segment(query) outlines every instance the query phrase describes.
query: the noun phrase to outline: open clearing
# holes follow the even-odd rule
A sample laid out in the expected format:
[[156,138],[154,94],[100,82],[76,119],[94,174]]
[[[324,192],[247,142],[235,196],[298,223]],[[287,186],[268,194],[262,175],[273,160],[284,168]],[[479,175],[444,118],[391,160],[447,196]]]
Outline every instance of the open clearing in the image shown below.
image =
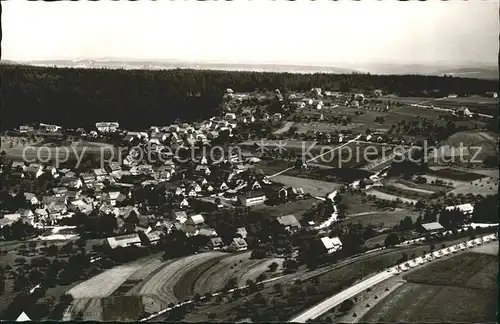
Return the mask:
[[495,322],[497,301],[496,296],[496,275],[498,271],[498,261],[495,256],[477,253],[466,252],[450,258],[438,261],[413,271],[404,277],[409,282],[399,287],[391,294],[379,302],[359,320],[362,322]]
[[493,195],[498,193],[498,189],[499,181],[498,177],[487,177],[460,185],[459,187],[449,192],[449,194],[455,194],[453,195],[461,194],[465,195],[470,194],[487,196],[488,195]]
[[[384,228],[391,228],[395,225],[399,224],[401,220],[408,216],[414,221],[416,220],[419,214],[416,212],[404,209],[399,208],[393,211],[386,211],[370,212],[355,214],[347,214],[348,219],[343,222],[346,223],[358,223],[358,222],[364,226],[370,224]],[[382,242],[383,245],[383,239]]]
[[314,196],[320,196],[322,197],[340,188],[343,184],[317,180],[313,180],[304,178],[290,176],[284,175],[279,175],[272,178],[273,181],[280,183],[286,186],[295,187],[295,188],[300,187],[304,190],[305,193],[309,193]]
[[74,299],[87,298],[106,297],[110,295],[127,280],[127,278],[144,265],[140,262],[135,262],[127,265],[122,265],[106,271],[87,280],[69,290],[68,293],[72,295]]
[[441,178],[442,178],[461,181],[465,182],[477,180],[481,178],[485,177],[484,175],[471,172],[463,171],[455,169],[449,168],[434,168],[429,171],[428,174]]
[[284,215],[293,214],[300,220],[302,215],[310,209],[313,204],[318,201],[314,198],[310,198],[308,199],[301,200],[286,202],[288,203],[283,203],[273,206],[263,204],[252,206],[252,210],[256,210],[267,213],[270,217],[279,217]]
[[72,142],[68,145],[57,145],[49,143],[43,144],[39,141],[35,141],[20,137],[1,136],[1,141],[0,150],[5,151],[7,158],[13,160],[38,160],[45,161],[54,160],[65,161],[77,159],[83,154],[86,155],[95,155],[99,156],[103,154],[108,158],[111,152],[115,155],[117,148],[110,144],[102,143],[97,143],[82,141],[76,141]]
[[411,199],[403,197],[398,196],[380,191],[376,189],[371,188],[366,191],[367,194],[372,195],[379,199],[391,201],[394,201],[398,199],[405,203],[409,203],[414,204],[418,201],[415,199]]
[[424,284],[406,283],[398,288],[386,298],[380,302],[361,319],[361,322],[391,322],[395,323],[436,322],[464,322],[468,323],[477,322],[494,322],[496,317],[496,294],[494,290],[487,291],[455,287],[426,285]]

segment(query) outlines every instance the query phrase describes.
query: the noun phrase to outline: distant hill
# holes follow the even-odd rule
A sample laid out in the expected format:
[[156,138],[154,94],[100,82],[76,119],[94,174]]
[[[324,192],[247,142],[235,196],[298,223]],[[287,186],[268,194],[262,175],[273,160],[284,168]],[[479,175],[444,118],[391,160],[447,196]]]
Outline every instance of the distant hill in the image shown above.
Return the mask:
[[494,66],[461,67],[442,65],[411,64],[407,65],[397,64],[371,64],[363,67],[349,66],[344,67],[320,65],[303,65],[260,63],[221,63],[191,62],[179,60],[146,60],[124,59],[97,59],[93,60],[50,60],[17,62],[15,61],[2,61],[2,63],[30,65],[39,66],[81,68],[127,69],[125,70],[136,69],[154,70],[185,69],[239,71],[267,72],[312,73],[329,73],[336,74],[367,73],[389,75],[402,75],[406,74],[419,75],[438,75],[436,76],[451,75],[457,77],[465,77],[483,79],[499,79],[498,67]]
[[449,66],[445,64],[439,65],[411,64],[407,65],[393,64],[373,64],[358,69],[358,70],[371,73],[380,74],[389,74],[402,75],[406,74],[425,75],[435,75],[439,76],[450,75],[456,77],[486,79],[499,79],[499,72],[497,66],[480,65],[476,66],[465,67]]
[[52,60],[50,61],[30,61],[22,62],[6,61],[3,63],[51,67],[82,68],[126,69],[127,70],[135,69],[156,70],[183,69],[215,70],[232,71],[272,72],[309,73],[316,73],[320,72],[324,73],[345,74],[349,74],[355,72],[360,72],[349,68],[342,68],[327,66],[317,66],[277,64],[263,63],[265,64],[221,63],[189,62],[172,60],[166,61],[116,60]]

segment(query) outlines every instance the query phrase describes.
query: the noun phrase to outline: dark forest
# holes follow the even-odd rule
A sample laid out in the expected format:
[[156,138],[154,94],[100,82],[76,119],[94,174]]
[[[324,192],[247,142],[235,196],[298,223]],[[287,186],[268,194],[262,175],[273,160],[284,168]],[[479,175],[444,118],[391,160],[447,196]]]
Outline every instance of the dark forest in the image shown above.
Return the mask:
[[165,125],[173,122],[177,119],[192,121],[210,117],[218,112],[225,88],[231,88],[235,91],[261,91],[279,89],[283,92],[308,90],[314,87],[320,87],[326,90],[355,91],[369,91],[380,88],[386,93],[393,93],[402,96],[443,96],[453,92],[459,95],[482,94],[488,91],[497,91],[499,81],[434,76],[349,74],[342,75],[330,74],[301,74],[223,71],[181,69],[157,71],[147,70],[131,70],[79,69],[23,66],[17,65],[0,65],[1,77],[1,129],[10,129],[29,122],[41,122],[58,124],[68,128],[85,127],[92,127],[96,121],[118,121],[125,128],[145,127],[151,125]]

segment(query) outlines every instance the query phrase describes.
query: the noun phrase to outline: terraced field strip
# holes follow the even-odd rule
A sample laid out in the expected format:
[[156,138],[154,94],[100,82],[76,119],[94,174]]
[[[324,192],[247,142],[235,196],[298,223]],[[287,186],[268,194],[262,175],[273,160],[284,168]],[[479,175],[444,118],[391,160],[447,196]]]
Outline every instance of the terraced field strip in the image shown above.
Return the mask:
[[212,259],[217,258],[226,254],[222,252],[208,252],[206,253],[196,254],[175,261],[167,265],[153,275],[143,286],[139,292],[139,294],[149,297],[145,306],[145,311],[151,313],[158,311],[170,303],[176,303],[179,301],[174,292],[174,288],[178,281],[188,272],[199,265]]
[[67,320],[73,319],[80,316],[86,321],[102,321],[103,319],[102,315],[103,313],[101,298],[83,298],[79,299],[74,299],[72,304],[67,313],[71,316]]
[[68,291],[75,299],[84,298],[106,297],[112,294],[117,289],[136,271],[143,265],[139,262],[126,265],[122,265],[106,271],[87,280],[74,287]]
[[[220,255],[220,257],[213,259],[207,261],[196,266],[192,268],[183,275],[175,285],[173,290],[175,295],[178,300],[186,300],[193,297],[196,284],[198,278],[204,273],[215,266],[217,264],[225,257]],[[216,276],[222,277],[226,277],[226,274],[223,272],[218,272]],[[211,289],[203,291],[208,293]],[[206,289],[211,287],[200,287]]]

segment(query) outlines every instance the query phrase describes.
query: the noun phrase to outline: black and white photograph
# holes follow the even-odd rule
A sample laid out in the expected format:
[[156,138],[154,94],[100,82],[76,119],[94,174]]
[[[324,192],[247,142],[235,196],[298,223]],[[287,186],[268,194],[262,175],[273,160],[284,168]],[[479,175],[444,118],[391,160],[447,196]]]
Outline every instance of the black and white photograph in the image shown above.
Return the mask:
[[114,1],[1,1],[0,118],[0,321],[286,323],[498,323],[499,139],[499,80],[500,0],[401,1],[255,0],[221,1],[170,0]]

